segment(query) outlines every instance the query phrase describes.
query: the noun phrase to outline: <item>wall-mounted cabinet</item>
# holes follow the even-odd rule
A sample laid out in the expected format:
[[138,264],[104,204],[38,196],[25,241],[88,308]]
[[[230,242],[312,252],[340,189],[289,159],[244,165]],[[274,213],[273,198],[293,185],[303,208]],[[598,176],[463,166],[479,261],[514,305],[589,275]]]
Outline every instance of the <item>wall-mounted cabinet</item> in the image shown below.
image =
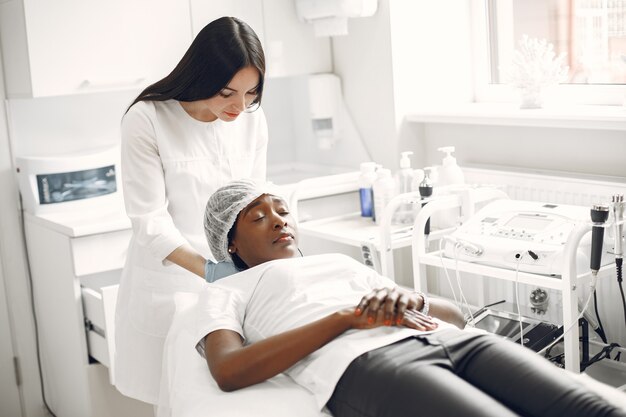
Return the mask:
[[232,0],[225,2],[198,0],[183,1],[179,0],[109,0],[102,2],[91,0],[9,0],[0,3],[0,38],[3,56],[6,92],[8,98],[42,97],[141,88],[167,75],[175,66],[190,44],[192,39],[207,23],[221,16],[236,16],[247,22],[257,33],[265,49],[268,77],[289,76],[332,71],[330,37],[315,38],[312,25],[298,20],[294,0]]
[[37,0],[10,0],[0,4],[0,37],[3,55],[6,92],[9,98],[50,96],[107,91],[128,88],[140,88],[165,76],[171,71],[191,42],[191,28],[188,2],[177,0],[108,0],[103,2],[90,0],[65,0],[59,1]]
[[315,37],[313,26],[298,19],[294,0],[231,0],[227,2],[208,2],[204,0],[190,0],[193,32],[194,36],[209,22],[221,16],[233,16],[242,19],[252,27],[260,38],[264,48],[266,59],[267,77],[291,76],[332,71],[331,42],[329,37]]

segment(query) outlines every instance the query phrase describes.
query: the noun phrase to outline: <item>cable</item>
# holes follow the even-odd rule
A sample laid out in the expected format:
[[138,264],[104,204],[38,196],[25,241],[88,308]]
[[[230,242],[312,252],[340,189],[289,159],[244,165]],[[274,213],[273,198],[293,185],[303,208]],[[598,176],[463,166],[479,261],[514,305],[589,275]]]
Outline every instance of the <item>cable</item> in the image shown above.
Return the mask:
[[592,293],[595,292],[596,285],[597,281],[597,273],[592,276],[592,282],[590,285],[590,289],[591,293],[589,295],[583,307],[576,320],[566,329],[564,329],[563,333],[558,337],[551,343],[539,351],[538,354],[542,354],[549,350],[553,346],[561,340],[575,325],[577,326],[579,325],[579,321],[583,316],[584,312],[586,311],[588,307],[592,297]]
[[455,303],[459,307],[459,303],[456,296],[452,282],[450,278],[446,267],[443,260],[442,249],[442,243],[444,239],[439,239],[439,255],[442,267],[444,271],[445,275],[450,287]]
[[619,282],[619,287],[621,295],[624,313],[624,318],[626,324],[626,300],[623,287],[622,282]]
[[601,321],[598,309],[597,294],[597,293],[594,289],[593,293],[594,305],[594,310],[598,324],[599,326],[597,331],[596,329],[596,333],[600,336],[604,343],[608,343],[602,322]]
[[[615,258],[617,276],[617,280],[622,300],[624,315],[624,320],[626,326],[626,300],[623,287],[622,269],[623,265],[623,257]],[[617,235],[615,239],[618,239]]]
[[524,256],[524,254],[519,254],[519,252],[516,256],[517,260],[516,262],[515,279],[514,285],[516,302],[516,306],[518,317],[520,332],[520,342],[523,347],[523,327],[521,317],[521,313],[519,295],[519,269],[520,263]]
[[612,343],[602,348],[602,350],[595,355],[586,362],[582,363],[580,367],[580,372],[583,372],[586,368],[599,361],[606,358],[610,359],[610,354],[613,349],[621,346],[616,343]]
[[[40,380],[40,386],[43,402],[46,409],[53,417],[57,417],[56,416],[51,409],[46,399],[41,360],[39,333],[38,322],[36,312],[33,284],[28,249],[26,242],[26,236],[24,214],[23,210],[21,210],[20,217],[20,221],[21,231],[24,238],[23,245],[26,261],[28,283],[29,285],[29,295],[32,308],[32,312],[35,335],[35,344],[38,369]],[[20,209],[22,206],[22,196],[20,192],[19,197]]]
[[480,309],[483,310],[490,307],[500,304],[504,303],[507,301],[504,299],[502,300],[501,300],[485,305]]
[[469,315],[470,319],[470,325],[475,328],[475,320],[465,296],[462,289],[460,280],[460,276],[458,268],[458,249],[460,248],[461,242],[457,242],[454,248],[455,262],[455,273],[457,284],[459,290],[460,296],[460,300],[464,303]]
[[622,240],[624,224],[623,226],[624,220],[623,222],[625,208],[624,195],[620,194],[616,194],[612,196],[612,203],[615,238],[615,245],[614,245],[617,280],[621,295],[624,312],[624,320],[626,325],[626,299],[624,295],[624,290],[622,284],[623,281],[622,276],[623,254],[624,253]]

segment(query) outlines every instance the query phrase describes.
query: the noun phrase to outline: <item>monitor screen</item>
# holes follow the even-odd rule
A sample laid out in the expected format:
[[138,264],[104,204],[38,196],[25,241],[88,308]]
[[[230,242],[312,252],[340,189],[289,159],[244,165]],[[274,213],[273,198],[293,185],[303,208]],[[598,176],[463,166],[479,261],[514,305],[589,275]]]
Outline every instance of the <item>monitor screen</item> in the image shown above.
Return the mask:
[[529,230],[534,230],[539,231],[545,229],[553,220],[544,216],[530,216],[516,215],[509,220],[505,225],[506,226],[518,229]]
[[75,200],[86,199],[116,192],[117,188],[115,165],[79,171],[49,174],[41,174],[36,176],[39,199],[40,204],[52,204]]

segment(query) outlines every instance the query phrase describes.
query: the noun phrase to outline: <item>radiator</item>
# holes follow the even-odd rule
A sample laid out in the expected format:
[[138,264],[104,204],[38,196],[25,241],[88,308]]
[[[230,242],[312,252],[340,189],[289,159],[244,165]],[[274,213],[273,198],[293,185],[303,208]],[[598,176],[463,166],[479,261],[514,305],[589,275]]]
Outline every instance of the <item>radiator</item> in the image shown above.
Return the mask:
[[486,168],[464,168],[465,179],[467,184],[493,184],[508,194],[511,199],[546,202],[547,203],[589,206],[593,204],[610,202],[612,194],[626,194],[626,178],[600,177],[577,177],[570,175],[549,175],[537,173],[506,171]]

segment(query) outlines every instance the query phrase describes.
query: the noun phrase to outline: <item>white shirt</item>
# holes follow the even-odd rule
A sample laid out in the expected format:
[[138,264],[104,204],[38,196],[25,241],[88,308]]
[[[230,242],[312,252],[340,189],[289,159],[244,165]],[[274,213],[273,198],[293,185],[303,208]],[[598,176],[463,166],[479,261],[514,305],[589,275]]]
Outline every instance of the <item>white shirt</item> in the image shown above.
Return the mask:
[[[200,297],[198,304],[196,334],[200,344],[196,347],[202,352],[202,340],[207,334],[216,330],[227,329],[240,333],[247,345],[304,325],[327,316],[343,308],[356,306],[364,295],[376,288],[395,288],[395,283],[347,256],[339,254],[328,254],[272,261],[209,284]],[[379,327],[374,329],[348,331],[300,361],[285,372],[299,384],[312,392],[320,409],[326,404],[343,372],[354,359],[365,352],[384,346],[417,334],[429,333],[403,327]],[[442,322],[438,329],[449,326]]]
[[119,291],[116,312],[116,357],[114,366],[116,386],[123,394],[151,403],[157,403],[163,343],[173,317],[174,307],[173,292],[198,290],[203,283],[200,278],[164,258],[186,242],[206,258],[212,258],[204,233],[203,218],[207,200],[216,189],[234,178],[266,178],[267,127],[263,112],[243,113],[233,122],[201,122],[191,117],[175,99],[163,102],[140,102],[134,105],[122,119],[122,177],[126,211],[132,223],[133,233]]

